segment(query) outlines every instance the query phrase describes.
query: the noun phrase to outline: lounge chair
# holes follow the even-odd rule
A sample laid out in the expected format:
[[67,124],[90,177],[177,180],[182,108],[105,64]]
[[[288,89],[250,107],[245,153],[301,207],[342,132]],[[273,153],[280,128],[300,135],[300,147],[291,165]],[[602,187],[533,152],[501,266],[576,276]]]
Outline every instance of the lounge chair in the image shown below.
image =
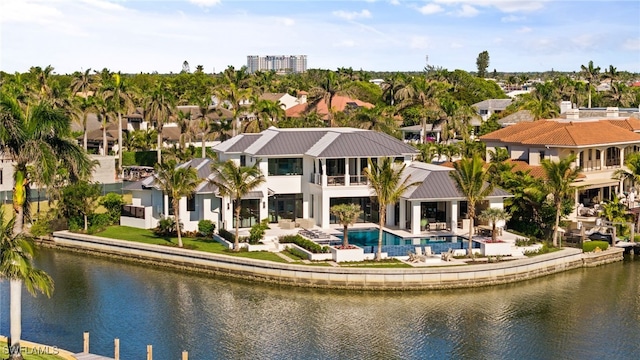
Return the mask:
[[429,257],[433,255],[432,250],[430,246],[425,246],[424,251],[424,255],[427,257]]
[[452,261],[453,257],[453,249],[451,248],[450,247],[448,251],[441,254],[441,259],[444,261]]

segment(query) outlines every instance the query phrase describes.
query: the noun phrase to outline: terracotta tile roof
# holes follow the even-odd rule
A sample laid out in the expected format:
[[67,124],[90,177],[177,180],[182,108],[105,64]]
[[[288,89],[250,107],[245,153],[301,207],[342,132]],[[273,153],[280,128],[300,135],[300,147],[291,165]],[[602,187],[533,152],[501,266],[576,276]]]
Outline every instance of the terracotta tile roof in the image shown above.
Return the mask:
[[[349,97],[336,95],[332,100],[332,108],[336,111],[344,111],[350,106],[355,105],[358,107],[372,108],[375,106],[373,104],[359,100],[350,98]],[[300,117],[307,109],[310,103],[304,103],[292,107],[286,110],[286,117]],[[328,106],[327,101],[323,99],[316,105],[316,110],[323,118],[328,115]]]
[[628,119],[616,120],[605,120],[607,121],[614,125],[627,129],[627,130],[636,132],[640,131],[640,119],[634,118],[626,118]]
[[522,171],[523,173],[528,171],[530,175],[536,178],[545,179],[546,177],[542,166],[535,166],[529,165],[525,160],[518,160],[510,159],[505,162],[513,165],[512,172]]
[[505,143],[518,143],[522,144],[561,147],[572,147],[631,142],[640,142],[640,135],[631,131],[626,127],[634,127],[640,124],[634,121],[626,124],[619,123],[615,125],[611,122],[622,120],[577,121],[539,120],[531,123],[521,123],[510,126],[480,137],[484,141],[497,141]]

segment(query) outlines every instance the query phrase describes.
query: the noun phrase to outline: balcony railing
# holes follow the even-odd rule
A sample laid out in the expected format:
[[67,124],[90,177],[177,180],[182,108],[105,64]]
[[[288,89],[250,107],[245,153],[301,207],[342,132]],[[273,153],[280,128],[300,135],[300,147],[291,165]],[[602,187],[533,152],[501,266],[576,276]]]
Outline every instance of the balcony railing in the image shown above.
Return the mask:
[[345,176],[343,175],[339,175],[341,176],[327,176],[327,185],[330,186],[344,186],[345,184]]
[[126,217],[131,217],[141,219],[145,219],[145,209],[146,208],[142,207],[127,205],[123,205],[121,211],[121,216]]
[[351,175],[350,178],[350,185],[367,185],[368,183],[367,177],[364,175]]
[[601,170],[601,161],[599,160],[592,161],[594,160],[590,161],[586,161],[583,163],[582,170],[585,171],[596,171]]
[[[367,185],[368,181],[365,175],[338,175],[336,176],[326,176],[326,186],[347,186],[346,180],[348,176],[349,179],[349,186],[362,185]],[[322,185],[322,181],[323,175],[317,173],[313,173],[310,178],[310,182],[317,185]]]
[[607,169],[614,168],[619,168],[621,167],[621,163],[619,158],[614,158],[612,159],[606,159],[605,165]]

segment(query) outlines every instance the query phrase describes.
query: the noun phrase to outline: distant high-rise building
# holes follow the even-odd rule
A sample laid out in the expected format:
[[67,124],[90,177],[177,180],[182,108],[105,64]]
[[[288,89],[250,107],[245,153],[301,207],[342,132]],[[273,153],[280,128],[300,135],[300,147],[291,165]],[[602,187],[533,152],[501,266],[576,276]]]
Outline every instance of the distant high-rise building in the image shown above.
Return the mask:
[[279,73],[301,73],[306,71],[307,67],[307,55],[269,55],[265,56],[251,55],[247,57],[247,66],[249,74],[258,71],[268,71],[273,70]]

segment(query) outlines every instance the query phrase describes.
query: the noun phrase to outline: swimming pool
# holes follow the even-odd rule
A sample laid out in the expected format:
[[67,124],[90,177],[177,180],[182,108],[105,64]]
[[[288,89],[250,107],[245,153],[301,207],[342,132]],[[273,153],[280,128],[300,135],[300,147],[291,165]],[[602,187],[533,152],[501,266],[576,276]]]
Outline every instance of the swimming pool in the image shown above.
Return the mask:
[[[450,249],[468,249],[468,239],[454,235],[446,236],[418,237],[404,238],[383,230],[383,241],[382,252],[386,252],[390,256],[406,256],[408,252],[414,252],[416,246],[430,246],[433,253],[437,254],[448,251]],[[365,253],[373,253],[377,252],[379,230],[376,228],[361,228],[357,229],[348,229],[349,243],[363,248]],[[480,248],[480,244],[474,241],[473,248]],[[343,235],[335,235],[341,239]]]

